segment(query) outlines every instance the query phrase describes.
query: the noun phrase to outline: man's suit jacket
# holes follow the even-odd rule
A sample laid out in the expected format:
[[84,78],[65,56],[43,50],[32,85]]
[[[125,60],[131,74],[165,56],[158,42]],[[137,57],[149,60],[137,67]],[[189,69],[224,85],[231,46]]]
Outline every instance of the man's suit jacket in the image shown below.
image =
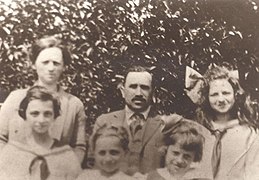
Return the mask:
[[[126,128],[129,134],[129,151],[127,157],[126,164],[125,162],[124,168],[122,165],[122,170],[129,174],[136,173],[134,172],[138,171],[142,173],[146,173],[156,169],[162,166],[161,162],[164,158],[162,153],[159,152],[159,148],[164,145],[163,140],[163,135],[161,131],[162,125],[163,127],[163,122],[158,114],[151,108],[145,123],[144,123],[141,142],[141,147],[137,150],[130,147],[134,147],[134,142],[133,142],[129,127],[125,118],[125,110],[121,110],[101,115],[97,120],[94,127],[94,131],[99,127],[107,124],[116,126],[120,125]],[[174,115],[175,121],[181,120],[181,116],[177,115]],[[132,165],[132,161],[138,161],[138,165]],[[136,154],[137,152],[137,156],[135,156]]]

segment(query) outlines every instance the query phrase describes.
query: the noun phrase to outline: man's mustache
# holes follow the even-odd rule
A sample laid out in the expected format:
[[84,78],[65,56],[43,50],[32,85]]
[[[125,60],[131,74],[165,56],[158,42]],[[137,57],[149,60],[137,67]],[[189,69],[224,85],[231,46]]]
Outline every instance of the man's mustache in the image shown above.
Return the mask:
[[135,97],[131,100],[134,101],[140,101],[145,102],[147,100],[141,97]]

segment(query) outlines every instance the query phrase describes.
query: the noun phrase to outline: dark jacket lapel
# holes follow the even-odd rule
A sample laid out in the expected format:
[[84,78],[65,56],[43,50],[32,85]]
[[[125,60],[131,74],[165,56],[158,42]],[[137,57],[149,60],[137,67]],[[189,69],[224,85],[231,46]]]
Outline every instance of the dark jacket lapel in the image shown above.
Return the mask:
[[[160,132],[161,122],[160,117],[154,109],[155,108],[151,108],[147,118],[147,121],[144,126],[144,130],[142,136],[142,149],[152,137],[158,129]],[[118,125],[125,127],[129,134],[129,139],[131,142],[132,138],[131,133],[129,127],[125,118],[125,113],[126,115],[125,109],[118,111],[112,115],[112,124],[119,126]]]
[[119,111],[118,111],[111,116],[113,116],[112,119],[113,119],[112,123],[117,126],[124,126],[125,122],[125,110],[121,110]]
[[152,107],[148,116],[146,124],[144,126],[144,131],[142,137],[143,142],[142,143],[143,148],[147,143],[158,130],[160,131],[160,129],[159,129],[161,126],[161,121],[159,117],[160,117],[157,113]]
[[148,120],[143,133],[143,141],[142,146],[144,147],[156,132],[156,131],[160,131],[161,123],[159,119],[157,118],[151,118]]
[[133,140],[132,139],[130,130],[126,120],[126,115],[125,115],[126,113],[124,108],[123,110],[117,111],[118,112],[114,113],[112,119],[113,117],[113,124],[117,126],[124,126],[122,127],[126,128],[127,131],[129,136],[129,141]]

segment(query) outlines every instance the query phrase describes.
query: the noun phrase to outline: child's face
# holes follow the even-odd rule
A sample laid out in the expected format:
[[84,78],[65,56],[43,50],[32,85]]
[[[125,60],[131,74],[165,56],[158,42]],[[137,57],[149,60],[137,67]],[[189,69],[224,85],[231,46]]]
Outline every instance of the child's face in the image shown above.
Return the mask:
[[184,151],[186,150],[182,149],[179,143],[175,143],[174,145],[170,145],[168,148],[166,156],[166,165],[170,173],[175,175],[178,174],[183,174],[189,169],[191,164],[194,160],[195,155],[194,152],[188,151]]
[[118,138],[114,136],[110,136],[106,137],[99,137],[96,141],[95,150],[94,152],[95,156],[95,160],[96,164],[99,168],[101,172],[108,175],[112,175],[114,173],[119,169],[120,165],[120,163],[124,157],[125,153],[119,142],[119,138]]
[[43,101],[38,99],[34,99],[29,102],[26,112],[26,120],[29,124],[32,130],[32,132],[39,134],[43,134],[48,133],[49,128],[54,121],[54,115],[53,102],[49,100],[47,101]]
[[209,95],[209,102],[211,107],[216,113],[217,114],[229,114],[230,110],[231,110],[235,103],[234,90],[232,86],[228,81],[227,79],[217,79],[210,82]]

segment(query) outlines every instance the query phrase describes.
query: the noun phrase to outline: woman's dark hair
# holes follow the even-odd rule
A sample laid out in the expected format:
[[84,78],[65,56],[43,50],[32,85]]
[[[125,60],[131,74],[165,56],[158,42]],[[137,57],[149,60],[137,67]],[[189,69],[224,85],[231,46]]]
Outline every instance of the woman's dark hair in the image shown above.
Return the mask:
[[32,86],[27,92],[26,96],[21,102],[19,108],[19,112],[18,112],[21,117],[25,120],[26,120],[26,112],[28,105],[30,102],[31,101],[37,99],[44,101],[51,101],[53,102],[54,118],[57,118],[60,114],[60,105],[58,99],[56,98],[51,94],[47,91],[47,89],[41,86]]
[[174,126],[177,126],[170,131],[171,132],[168,131],[166,135],[165,133],[164,140],[165,144],[167,147],[171,145],[175,145],[177,142],[183,150],[191,152],[194,152],[194,162],[198,162],[201,161],[203,152],[204,137],[199,133],[197,128],[196,128],[192,122],[188,122],[188,120],[181,120]]
[[232,119],[236,118],[238,119],[240,124],[247,124],[253,127],[258,127],[258,123],[254,117],[252,116],[255,114],[252,107],[252,103],[249,96],[246,95],[237,78],[232,75],[230,70],[225,67],[224,67],[217,66],[210,69],[208,69],[204,76],[204,82],[201,89],[201,105],[199,109],[198,107],[197,114],[197,121],[202,124],[206,127],[210,129],[212,128],[211,122],[215,117],[215,112],[211,107],[209,101],[209,94],[210,82],[218,79],[227,80],[231,85],[234,91],[235,104],[234,105],[230,111],[231,117]]
[[62,40],[54,36],[44,36],[44,37],[36,41],[32,46],[30,54],[30,58],[33,64],[35,64],[36,60],[38,56],[41,51],[47,48],[56,47],[61,49],[62,53],[63,61],[65,65],[69,65],[71,61],[71,56],[69,51],[66,45],[64,44],[63,44]]
[[128,151],[129,137],[127,130],[122,126],[117,126],[104,124],[104,125],[98,128],[93,134],[91,138],[91,144],[90,144],[93,151],[95,150],[96,145],[96,141],[101,137],[110,137],[108,136],[117,137],[119,139],[121,147],[122,147],[124,151]]

